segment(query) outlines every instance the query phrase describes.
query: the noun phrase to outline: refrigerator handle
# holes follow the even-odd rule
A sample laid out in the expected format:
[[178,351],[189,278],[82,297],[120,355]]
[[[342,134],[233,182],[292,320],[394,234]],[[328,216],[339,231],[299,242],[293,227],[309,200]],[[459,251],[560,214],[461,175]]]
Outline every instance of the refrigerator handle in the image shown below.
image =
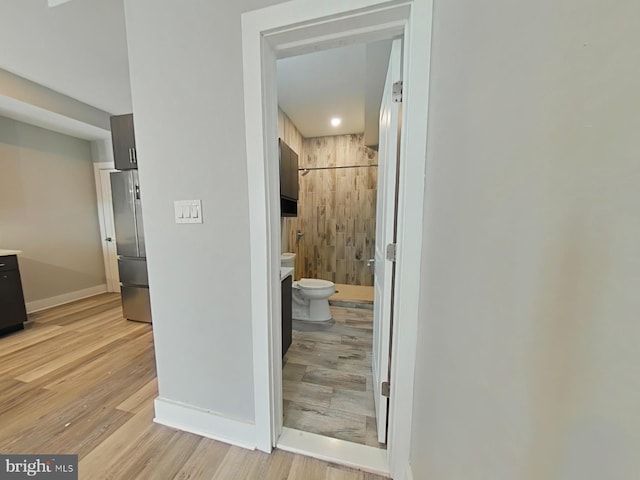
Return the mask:
[[134,183],[134,199],[133,218],[134,230],[135,234],[136,254],[139,258],[140,254],[140,247],[139,236],[137,216],[138,216],[137,210],[137,206],[135,205],[136,201],[140,199],[140,191],[138,183]]

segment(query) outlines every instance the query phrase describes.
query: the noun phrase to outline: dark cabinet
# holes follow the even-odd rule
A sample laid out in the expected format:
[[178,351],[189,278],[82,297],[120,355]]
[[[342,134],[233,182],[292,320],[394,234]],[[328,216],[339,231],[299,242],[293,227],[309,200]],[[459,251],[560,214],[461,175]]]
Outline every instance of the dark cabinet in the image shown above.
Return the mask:
[[23,293],[17,259],[15,255],[0,257],[0,334],[6,333],[24,328],[23,323],[27,321],[27,316],[25,306]]
[[299,194],[298,155],[281,139],[279,139],[280,181],[281,216],[297,216],[297,205]]
[[135,140],[135,136],[133,118],[133,114],[125,114],[127,115],[111,116],[111,129],[115,168],[119,170],[126,170],[137,169],[137,156]]
[[283,358],[292,342],[292,277],[288,275],[282,282],[282,352]]

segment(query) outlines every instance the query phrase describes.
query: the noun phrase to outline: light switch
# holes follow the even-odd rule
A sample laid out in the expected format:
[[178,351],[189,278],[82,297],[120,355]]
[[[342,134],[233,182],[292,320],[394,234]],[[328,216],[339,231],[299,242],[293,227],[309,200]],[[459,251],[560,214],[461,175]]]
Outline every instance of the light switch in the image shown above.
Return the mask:
[[201,200],[178,200],[174,201],[175,219],[175,223],[202,223],[202,219]]

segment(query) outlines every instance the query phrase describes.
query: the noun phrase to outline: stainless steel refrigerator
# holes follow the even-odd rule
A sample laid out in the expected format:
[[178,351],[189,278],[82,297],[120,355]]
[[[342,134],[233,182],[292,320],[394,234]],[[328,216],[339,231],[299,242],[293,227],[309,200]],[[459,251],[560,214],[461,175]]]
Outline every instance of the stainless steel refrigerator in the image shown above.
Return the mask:
[[123,314],[126,319],[151,323],[151,317],[146,259],[146,253],[138,176],[137,170],[128,170],[110,173],[119,272],[121,288]]

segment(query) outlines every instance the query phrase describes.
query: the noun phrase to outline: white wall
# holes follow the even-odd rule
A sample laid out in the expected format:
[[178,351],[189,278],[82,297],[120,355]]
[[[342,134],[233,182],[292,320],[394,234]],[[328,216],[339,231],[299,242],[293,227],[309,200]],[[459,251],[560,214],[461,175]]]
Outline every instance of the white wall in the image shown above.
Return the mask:
[[[148,262],[160,396],[247,422],[253,421],[254,413],[252,358],[248,200],[244,122],[240,13],[244,11],[279,2],[262,0],[226,2],[159,2],[152,0],[125,1],[133,104],[141,183],[144,187],[143,207],[148,245]],[[201,198],[204,224],[200,225],[175,225],[173,217],[173,200]]]
[[636,479],[640,468],[640,323],[637,316],[640,309],[640,118],[638,111],[640,12],[639,2],[553,1],[435,2],[423,272],[426,285],[421,309],[412,452],[415,479],[572,479]]
[[26,303],[43,306],[47,304],[46,300],[63,296],[69,301],[75,292],[84,292],[95,287],[104,287],[105,279],[97,212],[94,174],[89,142],[63,135],[0,116],[0,248],[20,249],[24,253],[18,257]]

